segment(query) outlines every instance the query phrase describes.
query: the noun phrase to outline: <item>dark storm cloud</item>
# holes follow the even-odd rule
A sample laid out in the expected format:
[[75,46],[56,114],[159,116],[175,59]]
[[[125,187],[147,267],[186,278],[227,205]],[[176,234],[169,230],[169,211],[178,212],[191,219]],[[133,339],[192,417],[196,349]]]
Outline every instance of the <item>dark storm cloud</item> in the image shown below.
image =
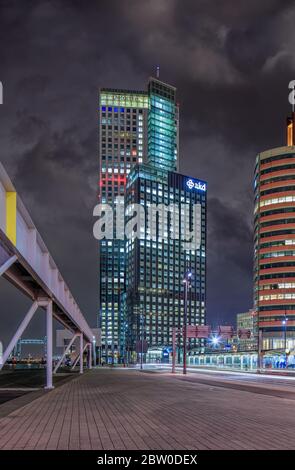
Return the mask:
[[[289,107],[287,101],[287,84],[294,78],[295,10],[292,1],[260,0],[196,1],[164,0],[86,1],[0,1],[0,78],[4,85],[4,105],[0,106],[0,126],[1,160],[7,168],[43,237],[91,324],[95,324],[97,309],[97,246],[92,236],[92,210],[96,200],[97,176],[97,93],[100,86],[142,89],[158,63],[161,68],[161,78],[177,86],[181,111],[180,168],[183,173],[206,179],[209,185],[208,244],[208,293],[209,319],[218,317],[219,321],[232,321],[236,312],[252,307],[252,175],[255,156],[258,151],[284,143],[284,120]],[[13,310],[10,291],[1,279],[0,293],[9,308],[1,306],[2,318]],[[1,337],[12,332],[10,323],[1,327]]]
[[[249,221],[248,213],[240,207],[234,208],[228,204],[223,204],[221,200],[216,198],[209,198],[209,215],[208,219],[209,235],[208,258],[209,258],[208,275],[209,290],[208,303],[209,310],[215,312],[211,319],[215,322],[215,326],[218,322],[228,322],[232,319],[226,315],[227,312],[234,312],[245,307],[245,294],[248,294],[248,303],[251,304],[252,284],[252,225]],[[231,290],[231,295],[227,294]]]

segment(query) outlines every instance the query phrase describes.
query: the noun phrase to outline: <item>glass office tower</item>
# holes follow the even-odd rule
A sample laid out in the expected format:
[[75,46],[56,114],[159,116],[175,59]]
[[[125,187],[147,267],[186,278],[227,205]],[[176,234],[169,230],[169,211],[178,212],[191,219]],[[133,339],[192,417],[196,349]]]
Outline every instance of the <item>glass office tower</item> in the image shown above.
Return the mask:
[[[129,361],[136,360],[136,343],[141,341],[143,337],[148,342],[150,359],[154,359],[153,351],[159,351],[159,359],[172,344],[172,327],[182,328],[184,312],[184,294],[183,279],[187,270],[193,274],[188,296],[187,315],[187,324],[200,325],[205,324],[206,272],[206,183],[177,173],[157,169],[151,165],[138,165],[129,174],[126,193],[126,203],[130,206],[140,204],[143,209],[136,220],[137,237],[130,237],[126,244],[126,343]],[[183,240],[189,240],[190,232],[196,234],[198,225],[200,229],[200,247],[195,250],[187,250]],[[193,207],[196,203],[200,205],[199,221],[193,219]],[[197,340],[189,340],[192,348],[200,345]],[[163,211],[163,207],[172,209]]]
[[[149,103],[149,98],[147,92],[141,91],[130,91],[114,89],[101,89],[99,96],[99,202],[110,204],[114,209],[116,196],[124,196],[127,175],[134,164],[143,162],[147,152],[147,118]],[[112,362],[117,362],[122,352],[123,346],[122,342],[121,329],[123,311],[122,302],[122,297],[125,290],[125,242],[119,238],[99,241],[99,325],[102,331],[102,356],[105,361]]]
[[[178,143],[178,109],[175,99],[176,89],[154,78],[150,78],[148,84],[147,91],[137,91],[101,88],[99,96],[99,192],[98,196],[99,202],[110,204],[116,210],[115,199],[119,196],[124,196],[127,176],[134,164],[147,162],[148,156],[152,165],[171,170],[177,169]],[[125,240],[108,239],[99,241],[99,325],[102,331],[102,358],[109,362],[117,362],[123,357],[125,349],[124,345],[125,337],[124,305],[125,297]]]
[[[110,204],[116,213],[116,198],[120,196],[125,198],[125,205],[139,203],[146,212],[152,203],[168,205],[174,203],[178,211],[182,211],[181,205],[186,204],[191,207],[187,217],[192,221],[192,205],[198,202],[201,206],[200,235],[202,241],[198,250],[192,251],[185,250],[181,238],[171,237],[170,228],[167,228],[168,240],[158,236],[149,240],[153,228],[160,233],[163,228],[159,222],[159,213],[153,215],[152,226],[147,226],[140,239],[104,239],[99,242],[100,265],[99,292],[100,303],[99,324],[102,330],[102,358],[108,362],[123,362],[127,354],[132,356],[142,327],[150,348],[157,347],[161,348],[171,345],[172,326],[183,326],[183,277],[187,269],[193,274],[188,303],[188,324],[205,324],[206,230],[206,183],[177,174],[178,156],[179,114],[175,88],[155,78],[150,78],[147,91],[132,91],[112,89],[101,89],[99,99],[99,202]],[[173,230],[182,231],[179,223]],[[192,341],[192,346],[198,344]]]

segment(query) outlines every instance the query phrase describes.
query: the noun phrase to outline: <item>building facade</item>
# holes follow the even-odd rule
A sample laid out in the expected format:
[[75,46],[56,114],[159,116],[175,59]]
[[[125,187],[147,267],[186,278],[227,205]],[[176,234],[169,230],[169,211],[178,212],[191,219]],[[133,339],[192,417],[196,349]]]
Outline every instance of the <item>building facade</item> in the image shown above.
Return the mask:
[[[184,323],[184,276],[187,271],[192,272],[191,285],[188,295],[187,312],[187,324],[196,325],[203,325],[205,321],[206,275],[206,192],[207,186],[205,182],[192,179],[178,173],[157,169],[151,165],[138,165],[130,173],[127,184],[126,201],[129,206],[140,205],[143,210],[136,220],[138,236],[129,238],[126,245],[126,343],[128,351],[135,351],[135,344],[144,338],[149,347],[149,355],[155,350],[164,350],[172,346],[172,327],[181,328]],[[197,249],[188,249],[185,240],[189,240],[192,234],[200,239],[196,241]],[[190,346],[195,347],[199,344],[197,340],[190,339]],[[194,213],[196,205],[199,209]]]
[[254,296],[255,308],[258,314],[259,338],[259,348],[263,352],[279,349],[284,355],[287,349],[292,352],[295,346],[295,148],[293,144],[293,123],[292,119],[287,122],[287,146],[264,151],[257,156],[255,168],[254,185],[255,196],[254,227]]

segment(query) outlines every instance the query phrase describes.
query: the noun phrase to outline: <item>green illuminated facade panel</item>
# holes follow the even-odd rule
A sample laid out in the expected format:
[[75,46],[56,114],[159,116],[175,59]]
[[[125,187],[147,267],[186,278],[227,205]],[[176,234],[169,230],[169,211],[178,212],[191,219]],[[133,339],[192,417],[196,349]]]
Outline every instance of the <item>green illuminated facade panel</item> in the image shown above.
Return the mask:
[[100,104],[107,106],[123,106],[129,108],[149,108],[149,97],[147,93],[143,92],[127,92],[123,90],[116,90],[102,89],[100,95]]
[[178,158],[178,107],[176,103],[176,89],[155,79],[151,79],[149,83],[149,104],[148,127],[148,160],[151,165],[167,171],[176,171]]

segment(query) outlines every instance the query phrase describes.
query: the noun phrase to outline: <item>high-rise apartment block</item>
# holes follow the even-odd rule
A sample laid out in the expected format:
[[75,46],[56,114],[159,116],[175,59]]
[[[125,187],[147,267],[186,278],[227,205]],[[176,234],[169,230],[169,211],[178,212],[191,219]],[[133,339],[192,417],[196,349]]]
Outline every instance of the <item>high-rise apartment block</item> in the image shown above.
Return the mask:
[[295,113],[287,121],[287,146],[275,148],[262,152],[257,156],[255,168],[254,183],[255,199],[254,224],[255,228],[254,239],[254,304],[258,317],[260,361],[261,366],[263,352],[276,349],[287,350],[293,350],[295,346],[295,149],[294,145]]

